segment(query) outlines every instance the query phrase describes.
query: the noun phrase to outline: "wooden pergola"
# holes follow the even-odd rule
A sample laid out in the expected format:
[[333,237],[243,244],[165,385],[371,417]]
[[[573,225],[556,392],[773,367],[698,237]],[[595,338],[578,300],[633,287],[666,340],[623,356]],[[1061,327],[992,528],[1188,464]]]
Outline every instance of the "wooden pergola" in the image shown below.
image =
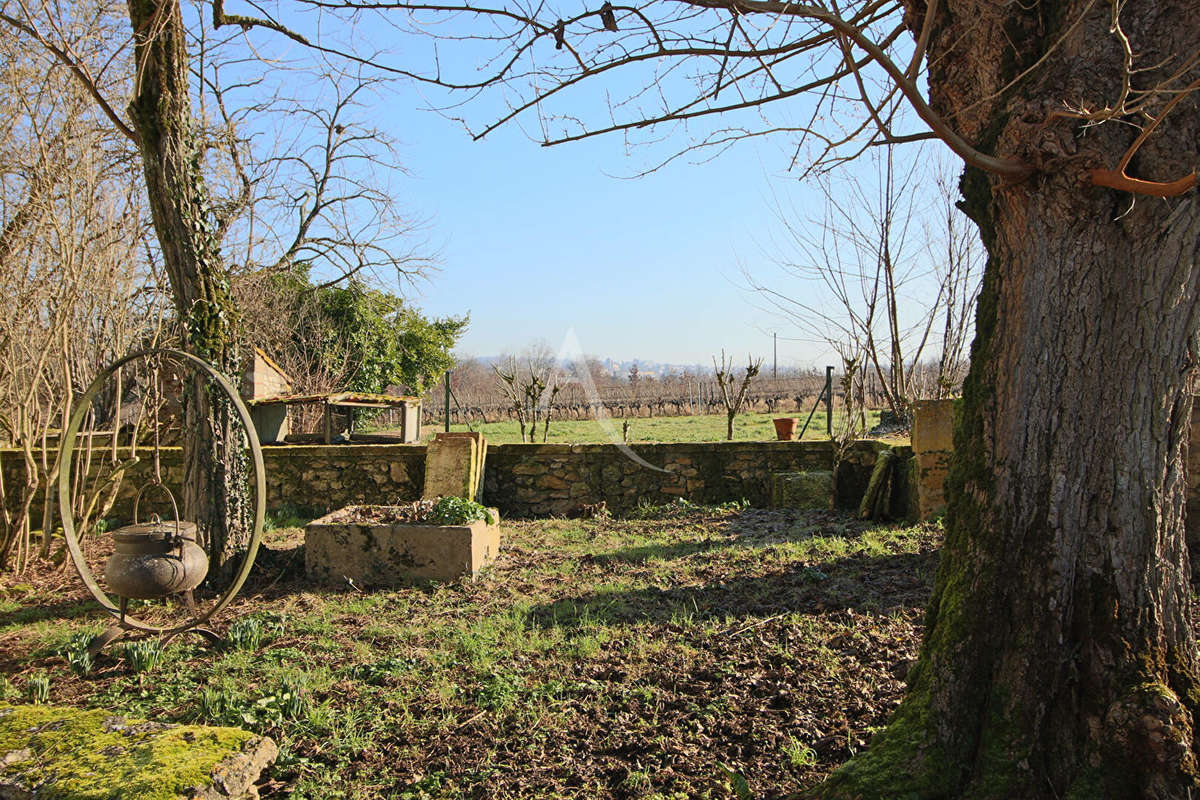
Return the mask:
[[[420,409],[421,401],[419,397],[368,393],[347,391],[327,394],[311,394],[289,395],[254,399],[248,402],[253,408],[265,410],[275,407],[287,407],[293,405],[318,405],[322,407],[324,441],[327,445],[333,443],[333,415],[337,409],[354,409],[361,408],[382,409],[401,408],[406,409],[402,426],[402,441],[417,441],[420,436]],[[347,432],[352,433],[353,417],[351,413]],[[409,414],[409,409],[415,409],[415,413]]]

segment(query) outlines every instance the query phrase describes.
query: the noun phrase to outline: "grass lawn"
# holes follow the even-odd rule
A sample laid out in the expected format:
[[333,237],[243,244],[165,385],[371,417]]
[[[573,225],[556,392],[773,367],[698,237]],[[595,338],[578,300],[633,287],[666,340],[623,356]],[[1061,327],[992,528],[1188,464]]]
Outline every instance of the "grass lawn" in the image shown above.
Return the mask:
[[254,577],[221,629],[235,640],[227,649],[206,649],[189,638],[169,644],[160,662],[137,671],[133,654],[112,646],[82,676],[73,672],[64,656],[105,622],[85,599],[74,574],[50,571],[0,583],[0,688],[6,701],[22,702],[31,678],[49,678],[49,702],[156,719],[231,724],[273,736],[282,749],[263,796],[305,798],[648,798],[676,800],[737,797],[742,779],[756,798],[777,798],[812,784],[865,745],[902,696],[902,677],[916,650],[941,531],[934,526],[876,527],[840,515],[678,505],[645,511],[642,519],[507,522],[500,561],[475,582],[363,593],[352,588],[315,589],[302,579],[301,529],[275,529]]
[[[726,440],[726,419],[723,414],[673,417],[630,418],[630,442],[706,442]],[[594,443],[622,441],[622,420],[556,420],[551,420],[548,443]],[[807,411],[775,414],[757,413],[741,414],[735,419],[735,441],[776,440],[772,419],[782,416],[799,416],[796,434],[800,432],[807,417]],[[521,442],[517,421],[475,424],[475,430],[481,431],[490,442],[496,444]],[[825,411],[817,410],[804,436],[805,441],[827,439]],[[879,423],[879,411],[868,411],[868,427],[873,427]],[[437,424],[425,426],[425,435],[429,437],[444,428]],[[536,440],[542,442],[543,427],[539,423]],[[466,425],[451,425],[453,431],[466,431]],[[841,415],[835,412],[835,432]]]

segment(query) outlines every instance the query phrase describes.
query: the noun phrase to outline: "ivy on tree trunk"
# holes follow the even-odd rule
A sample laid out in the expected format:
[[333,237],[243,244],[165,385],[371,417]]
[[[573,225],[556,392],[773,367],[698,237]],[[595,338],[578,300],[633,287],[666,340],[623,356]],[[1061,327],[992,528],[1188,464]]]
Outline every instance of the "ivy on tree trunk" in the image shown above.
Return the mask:
[[[129,107],[144,167],[152,217],[186,350],[204,359],[229,376],[239,375],[235,312],[209,206],[202,166],[202,152],[192,118],[186,33],[179,3],[156,0],[127,0],[134,37],[136,70],[135,93]],[[184,468],[183,515],[198,524],[208,543],[211,580],[220,583],[230,578],[249,539],[248,463],[236,414],[220,389],[200,374],[191,373],[182,390]]]

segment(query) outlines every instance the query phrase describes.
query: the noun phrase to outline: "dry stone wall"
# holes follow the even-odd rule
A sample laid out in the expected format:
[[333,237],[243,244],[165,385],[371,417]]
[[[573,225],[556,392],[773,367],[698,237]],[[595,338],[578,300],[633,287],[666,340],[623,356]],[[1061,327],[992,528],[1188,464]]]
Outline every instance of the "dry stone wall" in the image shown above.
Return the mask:
[[[488,446],[485,465],[484,500],[508,517],[566,516],[603,501],[612,513],[625,513],[641,503],[662,504],[681,497],[697,504],[745,500],[756,507],[768,504],[769,480],[771,473],[832,469],[833,449],[829,442],[724,442],[634,445],[627,449],[612,445],[558,445],[516,444]],[[269,509],[321,513],[352,504],[389,504],[419,498],[424,482],[426,447],[419,445],[377,444],[266,447],[264,451]],[[838,507],[855,508],[881,445],[870,441],[856,443],[845,456],[838,471]],[[125,521],[130,513],[133,494],[149,474],[148,451],[145,460],[129,471],[111,516]],[[0,458],[11,502],[14,488],[23,483],[19,453],[0,450]],[[164,448],[161,458],[166,483],[177,486],[182,477],[179,448]],[[164,511],[152,504],[146,511]]]
[[394,504],[419,498],[424,484],[425,464],[425,447],[421,445],[318,445],[273,447],[263,448],[267,477],[268,509],[292,508],[321,513],[352,504]]
[[[680,497],[699,504],[746,500],[757,507],[768,505],[771,474],[831,469],[834,458],[830,442],[771,442],[636,444],[627,449],[612,445],[509,444],[488,446],[484,479],[484,500],[508,517],[567,515],[603,501],[612,513],[626,513],[641,502],[660,504]],[[418,498],[424,485],[426,447],[412,444],[268,446],[265,450],[269,509],[321,514],[346,505],[392,503]],[[898,457],[906,458],[916,450],[912,473],[923,496],[919,502],[927,516],[942,506],[941,487],[951,450],[949,405],[932,409],[938,419],[931,427],[918,422],[913,449],[901,448]],[[835,506],[856,509],[882,443],[864,440],[851,446],[837,468]],[[1193,411],[1192,442],[1188,458],[1187,534],[1195,552],[1200,552],[1200,406]],[[150,474],[150,451],[142,449],[143,461],[129,471],[111,517],[128,520],[134,492]],[[10,510],[15,510],[24,479],[20,452],[0,449],[0,463]],[[182,479],[179,448],[163,448],[161,461],[165,482],[176,487]],[[906,484],[896,489],[895,516],[901,516],[899,506],[914,500],[900,495],[913,488]],[[93,454],[93,474],[100,473],[107,458],[107,450]],[[154,493],[147,493],[147,511],[165,512]],[[36,526],[41,506],[40,495],[32,505]]]
[[[744,499],[754,506],[767,506],[771,473],[832,469],[833,453],[828,442],[723,442],[632,445],[626,449],[611,445],[502,445],[488,448],[483,496],[508,516],[569,515],[588,505],[604,502],[608,510],[621,515],[641,503],[662,504],[681,498],[696,503],[713,504]],[[873,464],[876,443],[862,443],[854,455]]]

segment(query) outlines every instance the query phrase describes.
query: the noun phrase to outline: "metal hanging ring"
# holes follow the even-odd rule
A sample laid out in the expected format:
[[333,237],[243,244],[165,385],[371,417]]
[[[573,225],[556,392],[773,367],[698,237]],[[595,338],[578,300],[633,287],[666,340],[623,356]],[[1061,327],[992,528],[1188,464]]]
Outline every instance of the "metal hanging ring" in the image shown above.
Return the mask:
[[138,359],[167,357],[188,362],[214,380],[231,400],[247,436],[254,468],[256,496],[254,526],[248,547],[233,581],[208,610],[193,612],[185,623],[175,626],[159,626],[122,614],[121,603],[114,603],[99,585],[83,557],[72,513],[61,513],[64,538],[75,567],[86,587],[106,612],[118,619],[122,627],[157,635],[171,635],[187,631],[200,625],[227,607],[241,590],[253,565],[262,536],[266,498],[265,471],[261,447],[250,413],[229,379],[204,360],[192,354],[170,348],[155,348],[136,352],[114,362],[98,374],[81,397],[61,440],[58,497],[60,509],[72,509],[70,479],[76,441],[85,416],[106,381],[123,366]]
[[170,501],[175,522],[176,538],[180,538],[180,522],[181,518],[174,495],[166,485],[159,480],[155,479],[143,484],[135,496],[132,513],[133,523],[135,525],[139,524],[139,506],[143,493],[149,488],[155,487],[161,489]]

